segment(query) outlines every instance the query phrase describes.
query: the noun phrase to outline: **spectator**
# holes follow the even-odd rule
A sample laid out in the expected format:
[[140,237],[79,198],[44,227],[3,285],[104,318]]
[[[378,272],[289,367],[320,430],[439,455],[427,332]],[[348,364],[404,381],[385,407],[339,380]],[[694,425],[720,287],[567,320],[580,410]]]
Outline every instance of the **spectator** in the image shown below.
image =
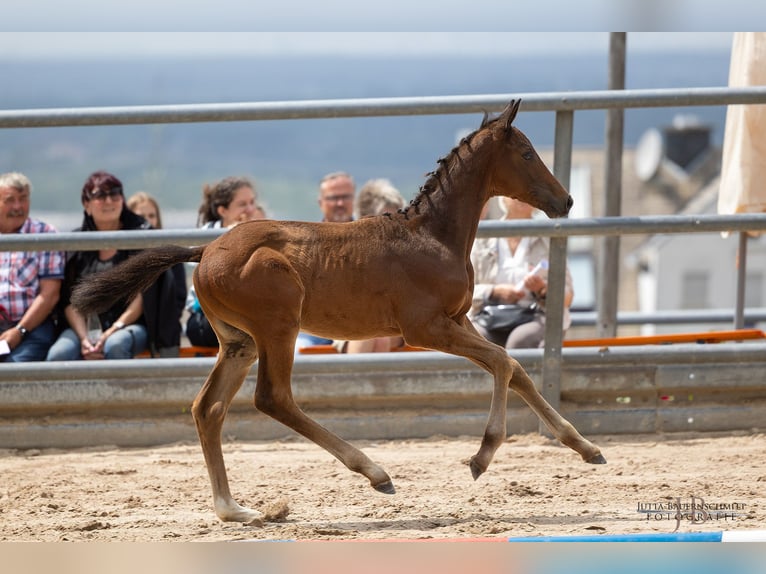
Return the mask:
[[322,222],[348,222],[353,220],[355,192],[355,184],[352,177],[348,173],[339,171],[330,173],[323,177],[320,182],[318,203],[323,216]]
[[[184,311],[187,292],[185,264],[179,264],[166,271],[143,295],[144,316],[149,336],[149,349],[152,356],[167,357],[178,357],[180,353],[181,334],[183,330],[181,319]],[[162,229],[161,210],[156,199],[145,191],[140,191],[133,194],[127,201],[128,208],[145,219],[155,229]],[[151,313],[148,309],[149,305],[155,306]]]
[[[543,260],[547,263],[550,239],[543,237],[492,237],[475,239],[471,255],[475,278],[475,285],[472,306],[469,315],[477,329],[488,339],[507,348],[534,348],[544,346],[545,318],[545,298],[547,290],[547,270],[534,271]],[[536,304],[538,311],[531,316],[529,322],[519,325],[507,332],[490,332],[477,322],[477,316],[484,307],[495,305],[518,305],[527,307]],[[532,206],[515,199],[500,197],[491,199],[485,208],[485,213],[491,206],[496,200],[504,219],[531,219],[534,211]],[[567,329],[571,322],[569,310],[574,294],[570,272],[566,269],[565,303],[563,329]]]
[[[380,215],[387,212],[395,212],[404,207],[405,201],[399,191],[386,179],[375,179],[367,182],[361,187],[356,201],[355,212],[358,219]],[[404,342],[401,336],[381,337],[367,340],[355,341],[336,341],[332,344],[341,352],[352,353],[377,352],[387,352],[402,346]]]
[[[146,349],[148,336],[143,317],[143,297],[141,293],[129,301],[118,301],[110,308],[97,316],[85,317],[69,303],[72,287],[83,277],[112,267],[131,256],[135,251],[106,248],[95,251],[76,251],[68,254],[61,298],[59,302],[60,316],[64,329],[48,352],[47,360],[110,359],[124,359],[131,358]],[[75,231],[85,232],[148,229],[149,225],[145,220],[128,209],[124,200],[122,183],[112,174],[98,170],[90,175],[83,186],[81,197],[84,213],[82,225]]]
[[128,209],[141,216],[155,229],[163,229],[160,207],[156,199],[148,193],[144,191],[137,191],[127,199]]
[[[246,221],[266,218],[264,206],[258,203],[254,184],[246,177],[227,177],[213,185],[204,185],[203,190],[203,199],[198,211],[198,226],[204,229],[229,228]],[[186,328],[186,334],[192,345],[210,347],[218,346],[217,338],[202,310],[193,287],[190,287],[186,302],[186,308],[190,313]]]
[[356,201],[355,210],[355,215],[357,219],[379,215],[388,212],[395,212],[404,207],[405,201],[401,194],[392,184],[388,179],[374,179],[366,182],[361,188]]
[[[322,222],[344,223],[352,221],[354,217],[355,184],[353,179],[348,173],[341,171],[326,174],[320,181],[318,203],[323,216]],[[301,348],[319,345],[331,345],[333,340],[303,332],[299,332],[295,346],[295,354],[299,353]]]
[[[43,361],[55,338],[55,329],[51,314],[59,299],[64,270],[64,253],[60,251],[0,251],[0,345],[9,347],[0,356],[0,361],[11,362]],[[48,224],[29,217],[31,186],[29,179],[23,174],[13,172],[0,175],[0,234],[30,234],[55,233],[56,229]]]

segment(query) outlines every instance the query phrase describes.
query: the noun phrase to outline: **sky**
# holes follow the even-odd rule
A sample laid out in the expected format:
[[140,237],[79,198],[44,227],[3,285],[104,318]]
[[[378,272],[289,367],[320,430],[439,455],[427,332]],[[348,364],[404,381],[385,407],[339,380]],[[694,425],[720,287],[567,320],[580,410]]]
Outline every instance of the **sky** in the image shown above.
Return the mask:
[[83,32],[101,31],[192,32],[267,32],[278,31],[311,32],[331,31],[340,32],[444,32],[617,31],[732,31],[750,28],[753,22],[766,21],[766,3],[756,0],[536,0],[389,0],[374,2],[353,0],[3,0],[0,31]]
[[[563,52],[607,52],[610,34],[606,32],[103,32],[5,32],[0,34],[0,59],[64,59],[77,57],[106,58],[133,56],[187,56],[191,57],[300,55],[304,54],[327,55],[393,56],[398,55],[457,55],[554,54]],[[733,33],[727,32],[629,32],[627,38],[628,51],[646,52],[671,49],[680,51],[729,50]]]
[[610,31],[629,31],[628,51],[729,49],[733,31],[751,28],[753,22],[766,22],[766,3],[753,0],[441,0],[387,0],[380,2],[345,0],[3,0],[0,22],[0,59],[66,58],[84,56],[106,58],[139,55],[197,56],[340,54],[370,56],[449,54],[488,55],[605,51]]

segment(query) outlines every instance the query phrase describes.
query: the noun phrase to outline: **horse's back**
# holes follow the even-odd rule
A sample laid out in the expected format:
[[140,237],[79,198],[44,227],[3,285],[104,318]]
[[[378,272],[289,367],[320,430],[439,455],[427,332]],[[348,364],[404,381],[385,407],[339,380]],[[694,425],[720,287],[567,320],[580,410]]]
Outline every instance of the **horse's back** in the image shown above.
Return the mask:
[[322,266],[324,260],[352,261],[359,256],[367,260],[386,255],[386,250],[392,248],[395,241],[401,241],[408,230],[399,225],[394,225],[382,218],[370,218],[346,223],[264,220],[258,220],[240,224],[215,240],[206,251],[205,258],[222,258],[232,263],[247,261],[257,249],[267,248],[273,250],[298,263]]
[[209,304],[213,298],[224,306],[245,309],[273,309],[277,306],[293,309],[299,314],[302,329],[333,338],[365,338],[369,335],[396,333],[396,321],[393,301],[409,297],[400,292],[411,280],[413,273],[402,270],[408,256],[417,250],[410,240],[406,229],[385,217],[346,223],[279,221],[261,220],[240,224],[210,244],[195,272],[195,287]]

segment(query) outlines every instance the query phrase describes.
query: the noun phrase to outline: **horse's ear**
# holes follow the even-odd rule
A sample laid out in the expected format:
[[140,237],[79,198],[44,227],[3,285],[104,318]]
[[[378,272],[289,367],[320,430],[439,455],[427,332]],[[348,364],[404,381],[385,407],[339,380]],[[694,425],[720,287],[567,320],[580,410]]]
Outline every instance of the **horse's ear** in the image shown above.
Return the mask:
[[481,123],[480,125],[480,129],[485,127],[488,123],[489,119],[489,115],[487,111],[485,110],[483,114],[483,118]]
[[506,130],[510,130],[512,123],[516,116],[521,102],[520,98],[519,100],[512,100],[507,107],[503,114],[506,118],[505,119],[505,126]]

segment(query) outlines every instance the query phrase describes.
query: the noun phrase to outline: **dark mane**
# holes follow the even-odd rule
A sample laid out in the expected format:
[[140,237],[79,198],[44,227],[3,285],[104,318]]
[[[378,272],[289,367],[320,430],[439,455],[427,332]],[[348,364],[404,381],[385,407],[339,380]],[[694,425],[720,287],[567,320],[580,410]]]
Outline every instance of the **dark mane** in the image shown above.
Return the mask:
[[443,187],[442,180],[443,177],[448,177],[448,168],[456,157],[460,161],[460,152],[463,148],[470,147],[471,143],[477,134],[491,127],[500,117],[489,118],[489,114],[485,111],[480,127],[475,130],[461,139],[456,146],[452,148],[448,154],[437,160],[437,168],[433,171],[426,173],[426,180],[419,190],[418,194],[410,202],[408,206],[401,209],[398,212],[408,217],[410,208],[414,209],[416,214],[419,213],[419,207],[423,200],[427,200],[432,193],[438,189]]

